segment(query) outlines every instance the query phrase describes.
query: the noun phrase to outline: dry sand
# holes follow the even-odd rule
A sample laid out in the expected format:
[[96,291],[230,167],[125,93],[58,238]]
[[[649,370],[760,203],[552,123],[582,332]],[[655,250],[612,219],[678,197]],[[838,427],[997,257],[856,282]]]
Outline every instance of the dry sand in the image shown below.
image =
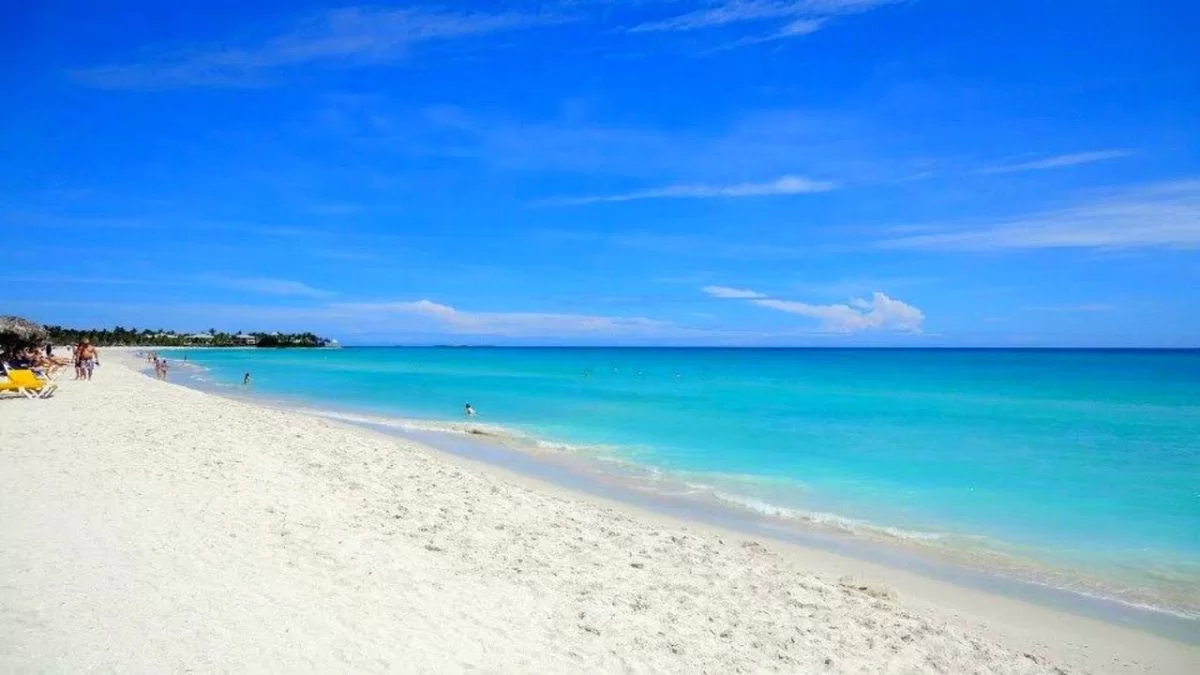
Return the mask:
[[[0,399],[0,672],[152,671],[645,672],[885,672],[889,673],[1196,672],[1198,649],[1141,633],[812,551],[644,513],[517,477],[385,435],[316,417],[230,400],[145,378],[108,354],[93,383],[68,382],[48,401]],[[838,581],[846,572],[866,581]]]

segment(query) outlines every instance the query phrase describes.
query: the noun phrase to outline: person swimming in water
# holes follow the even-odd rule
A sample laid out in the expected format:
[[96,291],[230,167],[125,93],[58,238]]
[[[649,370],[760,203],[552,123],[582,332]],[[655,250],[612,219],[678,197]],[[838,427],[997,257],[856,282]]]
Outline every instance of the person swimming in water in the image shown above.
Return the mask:
[[248,371],[244,374],[243,381],[243,385],[248,386],[251,382],[251,375]]
[[473,417],[477,415],[476,411],[472,405],[469,402],[465,404],[465,408],[464,412],[467,417]]

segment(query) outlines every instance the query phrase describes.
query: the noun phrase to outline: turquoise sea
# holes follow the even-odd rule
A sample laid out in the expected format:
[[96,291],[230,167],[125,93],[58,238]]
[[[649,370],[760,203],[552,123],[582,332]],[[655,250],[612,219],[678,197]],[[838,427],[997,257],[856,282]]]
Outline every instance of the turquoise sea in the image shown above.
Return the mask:
[[[462,432],[466,426],[484,427],[506,443],[548,460],[568,459],[642,490],[753,513],[776,524],[869,540],[1028,581],[1194,619],[1200,617],[1200,351],[481,348],[346,348],[322,350],[187,350],[189,372],[207,385],[240,392],[243,372],[253,373],[252,393],[363,421],[389,421],[405,428]],[[480,415],[465,426],[462,410],[469,401]]]

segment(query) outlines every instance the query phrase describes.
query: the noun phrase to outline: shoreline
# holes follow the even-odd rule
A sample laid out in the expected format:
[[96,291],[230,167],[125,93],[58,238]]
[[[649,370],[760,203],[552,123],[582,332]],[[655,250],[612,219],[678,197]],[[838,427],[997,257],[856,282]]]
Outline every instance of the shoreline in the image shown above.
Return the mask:
[[[538,457],[472,436],[459,437],[445,432],[406,431],[365,422],[350,421],[346,423],[422,444],[440,452],[539,485],[683,523],[716,529],[731,535],[761,537],[776,543],[855,561],[872,567],[878,577],[888,575],[877,570],[887,570],[1004,597],[1200,647],[1200,621],[1161,609],[1031,581],[962,564],[952,559],[939,559],[925,551],[833,531],[811,530],[721,505],[641,491],[562,464],[551,464]],[[302,411],[324,417],[320,412]]]
[[[1141,602],[1138,598],[1106,595],[1104,582],[1082,571],[1048,566],[1033,558],[1023,558],[997,545],[961,550],[924,541],[924,534],[825,513],[794,512],[784,507],[756,508],[738,496],[707,484],[703,490],[677,477],[664,477],[650,467],[580,452],[587,447],[538,438],[526,432],[487,422],[469,422],[391,415],[386,412],[337,407],[285,394],[264,394],[232,385],[224,385],[203,376],[209,369],[201,364],[184,362],[176,382],[211,394],[326,418],[392,435],[442,451],[588,495],[693,522],[825,551],[930,578],[952,578],[957,585],[1007,596],[1195,645],[1200,645],[1200,620],[1194,615]],[[789,512],[783,516],[772,512],[783,509]]]
[[[79,641],[115,630],[116,638],[141,638],[137,629],[183,614],[187,625],[164,622],[192,638],[160,652],[105,651],[108,665],[193,663],[198,650],[223,667],[289,663],[285,645],[310,659],[332,638],[320,632],[322,620],[288,615],[294,638],[280,638],[265,622],[251,621],[247,635],[229,630],[232,656],[198,638],[196,631],[231,626],[232,617],[273,617],[313,583],[328,593],[311,600],[344,621],[334,633],[356,646],[347,664],[368,670],[387,669],[357,657],[384,647],[368,639],[379,631],[359,615],[430,639],[398,646],[415,650],[417,669],[496,664],[505,669],[581,667],[571,654],[584,655],[589,669],[713,670],[752,669],[1048,672],[1053,665],[1099,672],[1185,672],[1200,656],[1194,646],[824,551],[771,540],[765,545],[739,532],[671,517],[346,424],[154,381],[113,359],[91,384],[71,383],[43,406],[0,402],[0,421],[16,431],[0,472],[7,496],[0,501],[0,571],[15,582],[0,588],[3,643],[21,647],[0,660],[13,665],[69,662],[88,653]],[[108,599],[127,611],[99,622],[103,608],[63,614],[51,599],[76,607],[92,598],[79,590],[94,587],[100,600],[120,591],[133,593]],[[163,583],[110,583],[133,552],[162,564],[144,567]],[[209,603],[173,605],[153,598],[197,595]],[[226,547],[203,546],[203,535],[225,530]],[[382,576],[417,596],[393,598]],[[214,557],[204,569],[186,566],[196,555]],[[32,563],[45,557],[58,568],[44,571]],[[709,622],[739,627],[710,633]],[[239,590],[260,601],[237,604]],[[379,612],[389,602],[406,612]],[[500,635],[513,620],[524,628]],[[103,540],[77,520],[108,534]],[[437,639],[459,646],[452,655]],[[271,636],[255,653],[249,644]],[[345,584],[371,591],[360,596]]]

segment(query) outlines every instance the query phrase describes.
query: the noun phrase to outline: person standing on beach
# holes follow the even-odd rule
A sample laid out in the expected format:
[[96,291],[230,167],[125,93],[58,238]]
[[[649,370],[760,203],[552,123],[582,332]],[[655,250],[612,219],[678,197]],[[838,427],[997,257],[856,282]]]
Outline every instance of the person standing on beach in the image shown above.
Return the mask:
[[161,359],[159,362],[159,367],[160,375],[159,379],[166,381],[168,373],[168,364],[166,359]]
[[82,362],[82,352],[84,343],[80,342],[76,346],[73,353],[73,357],[75,372],[75,380],[83,379],[84,376]]
[[80,347],[79,354],[79,362],[84,378],[89,381],[92,379],[94,369],[99,363],[97,350],[89,341],[85,339]]

